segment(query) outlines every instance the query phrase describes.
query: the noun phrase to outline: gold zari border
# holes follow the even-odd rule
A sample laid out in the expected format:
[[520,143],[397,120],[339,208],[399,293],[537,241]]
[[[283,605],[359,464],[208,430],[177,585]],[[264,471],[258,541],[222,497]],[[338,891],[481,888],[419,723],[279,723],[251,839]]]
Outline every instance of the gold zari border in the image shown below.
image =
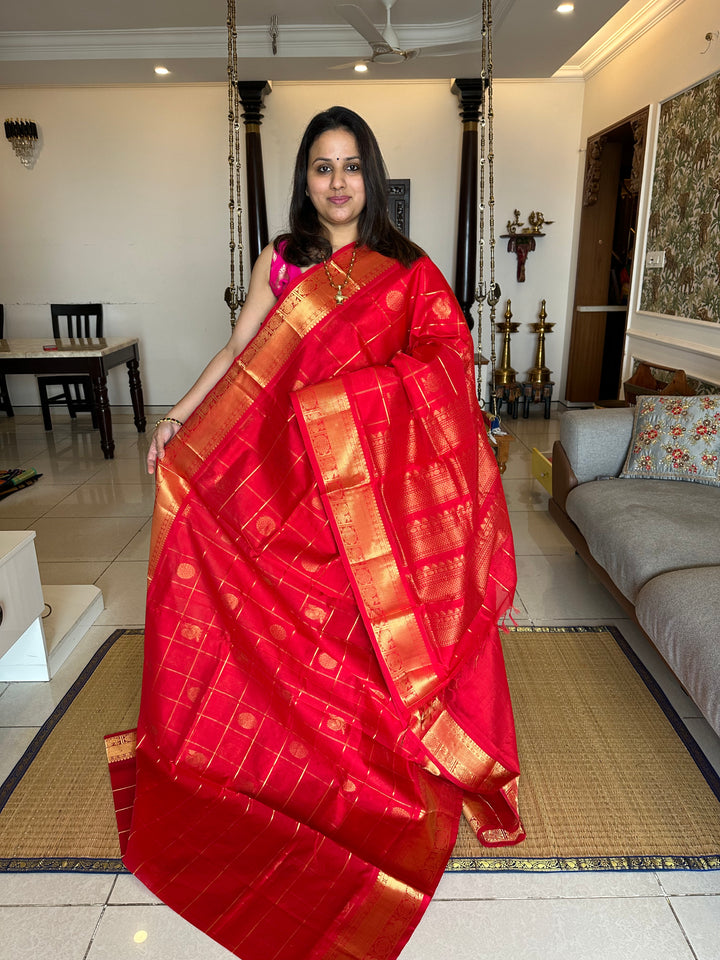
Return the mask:
[[699,871],[720,869],[720,855],[678,856],[636,856],[604,857],[563,857],[533,858],[511,857],[500,854],[495,857],[451,857],[445,869],[447,873],[458,872],[546,873],[563,872],[666,871],[690,870]]
[[108,764],[134,759],[136,752],[137,733],[135,729],[105,737],[105,745]]
[[439,682],[424,631],[410,604],[370,480],[363,449],[346,390],[341,383],[331,381],[317,386],[305,388],[297,394],[298,407],[317,463],[327,498],[361,604],[389,676],[403,703],[408,707],[430,695]]
[[[405,935],[417,912],[422,909],[425,897],[417,890],[379,870],[374,888],[357,908],[351,918],[345,921],[335,935],[329,950],[323,960],[348,960],[362,957],[383,960],[388,954],[388,944],[391,949]],[[383,950],[377,941],[382,941],[386,946]]]
[[[272,381],[278,376],[306,336],[336,309],[335,292],[328,284],[322,269],[318,266],[307,271],[279,303],[253,339],[199,406],[173,443],[168,445],[164,459],[158,465],[158,477],[150,547],[149,578],[153,575],[175,518],[191,487],[192,480],[205,461],[246,415]],[[348,279],[344,287],[346,302],[366,285],[395,265],[395,261],[361,247],[357,252],[352,279]],[[348,248],[346,258],[352,255]]]
[[486,794],[500,789],[516,776],[483,750],[463,729],[453,718],[447,710],[443,709],[427,732],[422,736],[422,742],[430,753],[456,781],[462,784],[468,791]]

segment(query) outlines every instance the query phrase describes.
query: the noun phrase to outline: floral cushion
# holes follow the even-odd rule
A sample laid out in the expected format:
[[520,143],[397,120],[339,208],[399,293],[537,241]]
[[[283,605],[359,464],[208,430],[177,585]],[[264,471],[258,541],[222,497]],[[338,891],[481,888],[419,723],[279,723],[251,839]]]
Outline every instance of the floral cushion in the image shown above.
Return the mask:
[[689,397],[665,396],[648,396],[639,398],[636,407],[633,431],[628,454],[620,476],[624,478],[639,478],[684,480],[720,486],[720,395]]

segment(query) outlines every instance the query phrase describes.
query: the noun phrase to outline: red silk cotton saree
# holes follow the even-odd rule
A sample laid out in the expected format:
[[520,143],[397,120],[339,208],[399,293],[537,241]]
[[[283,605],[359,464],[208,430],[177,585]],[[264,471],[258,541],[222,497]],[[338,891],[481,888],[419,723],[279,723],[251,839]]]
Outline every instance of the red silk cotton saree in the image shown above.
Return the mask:
[[[524,838],[517,810],[517,761],[513,720],[496,622],[511,601],[515,580],[511,534],[499,477],[475,400],[471,341],[462,315],[439,270],[424,257],[410,268],[361,248],[339,306],[321,265],[294,280],[254,339],[169,446],[159,469],[150,566],[143,690],[135,756],[136,787],[131,827],[123,837],[124,863],[161,899],[243,960],[390,960],[398,955],[421,917],[447,864],[463,809],[484,844],[513,844]],[[346,271],[352,248],[347,247],[334,258]],[[131,736],[115,738],[119,758]]]

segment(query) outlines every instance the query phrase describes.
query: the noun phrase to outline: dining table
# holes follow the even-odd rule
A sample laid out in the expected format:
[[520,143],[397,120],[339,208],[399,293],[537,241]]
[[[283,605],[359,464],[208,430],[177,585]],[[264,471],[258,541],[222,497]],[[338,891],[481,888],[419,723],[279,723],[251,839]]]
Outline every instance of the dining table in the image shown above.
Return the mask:
[[[30,374],[37,375],[81,375],[90,377],[97,413],[101,448],[106,459],[113,459],[115,446],[113,439],[111,410],[108,398],[107,371],[123,363],[127,365],[130,396],[137,432],[145,432],[146,422],[139,366],[139,338],[115,337],[94,338],[12,338],[0,340],[0,375]],[[8,402],[6,412],[12,416],[12,408]],[[45,422],[46,429],[52,429],[52,423]]]

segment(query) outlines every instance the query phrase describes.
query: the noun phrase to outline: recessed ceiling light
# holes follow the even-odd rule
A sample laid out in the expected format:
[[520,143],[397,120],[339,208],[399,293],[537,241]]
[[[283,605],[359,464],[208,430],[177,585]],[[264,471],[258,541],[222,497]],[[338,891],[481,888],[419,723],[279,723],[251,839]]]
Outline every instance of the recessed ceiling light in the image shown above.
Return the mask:
[[574,3],[562,3],[555,9],[562,14],[566,14],[570,13],[574,11]]
[[354,66],[354,70],[359,73],[367,72],[368,68],[367,64],[363,63],[359,63]]
[[163,66],[156,66],[153,71],[158,75],[164,76],[170,73],[169,69]]

